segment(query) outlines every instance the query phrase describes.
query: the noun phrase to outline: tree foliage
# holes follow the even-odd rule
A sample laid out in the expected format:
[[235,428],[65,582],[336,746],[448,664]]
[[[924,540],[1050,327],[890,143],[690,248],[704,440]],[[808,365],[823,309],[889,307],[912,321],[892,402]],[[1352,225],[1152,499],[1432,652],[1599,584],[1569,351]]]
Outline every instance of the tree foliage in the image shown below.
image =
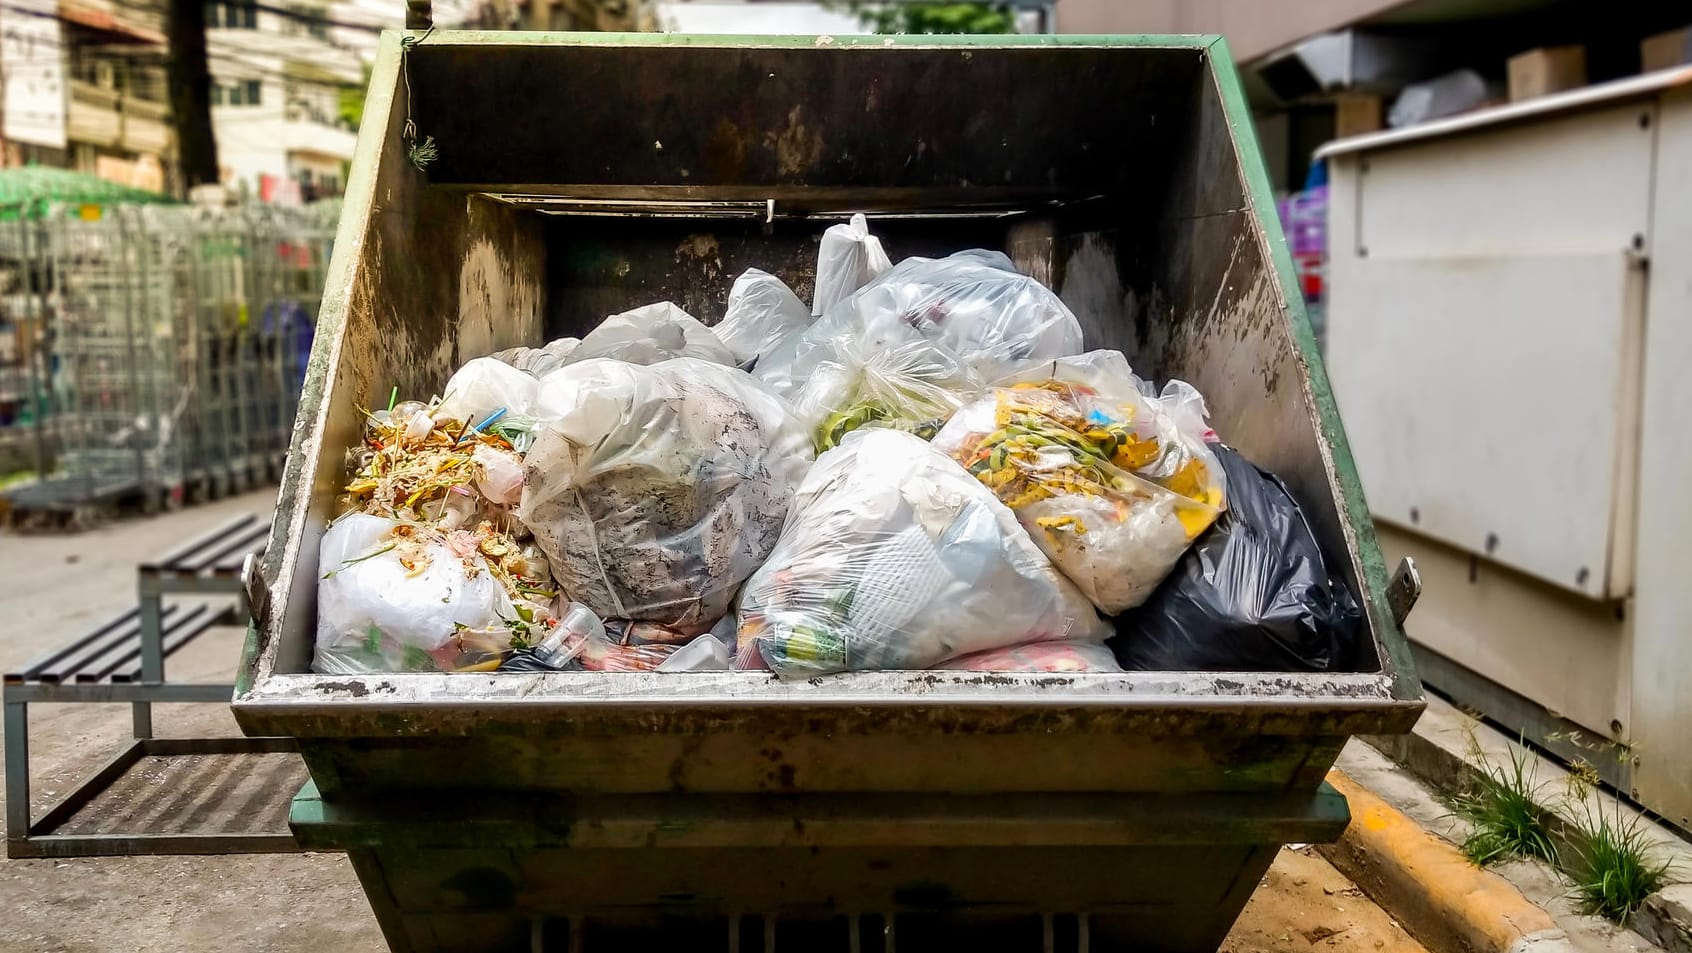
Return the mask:
[[1015,32],[1016,24],[1015,14],[1008,6],[986,3],[903,3],[875,4],[853,0],[845,6],[873,32],[883,34],[1006,34]]

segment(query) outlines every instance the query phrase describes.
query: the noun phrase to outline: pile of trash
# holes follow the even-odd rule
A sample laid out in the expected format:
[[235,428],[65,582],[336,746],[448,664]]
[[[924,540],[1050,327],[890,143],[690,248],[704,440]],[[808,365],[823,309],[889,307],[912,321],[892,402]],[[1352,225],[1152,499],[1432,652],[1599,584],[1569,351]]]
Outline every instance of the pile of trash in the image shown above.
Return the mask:
[[872,669],[1083,674],[1142,669],[1341,670],[1353,663],[1363,617],[1344,580],[1325,567],[1313,535],[1285,487],[1218,442],[1198,391],[1179,380],[1154,389],[1115,350],[1084,351],[1080,322],[1057,296],[996,251],[891,261],[861,215],[823,235],[809,307],[779,277],[753,269],[735,279],[722,322],[710,328],[668,301],[610,316],[586,335],[468,360],[433,398],[367,411],[363,444],[349,451],[344,489],[321,545],[315,670],[321,673],[507,671],[680,672],[758,670],[793,679]]

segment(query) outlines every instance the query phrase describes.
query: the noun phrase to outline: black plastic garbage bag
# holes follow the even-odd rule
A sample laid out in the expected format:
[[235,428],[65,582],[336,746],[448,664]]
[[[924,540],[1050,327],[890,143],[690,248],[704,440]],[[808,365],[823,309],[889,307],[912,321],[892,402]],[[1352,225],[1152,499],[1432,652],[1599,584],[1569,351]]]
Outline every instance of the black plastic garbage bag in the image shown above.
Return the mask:
[[1363,614],[1343,578],[1330,572],[1301,510],[1278,478],[1257,468],[1229,447],[1216,446],[1229,491],[1228,508],[1205,534],[1198,539],[1147,602],[1117,619],[1118,636],[1111,643],[1122,665],[1129,670],[1194,671],[1348,671],[1354,667]]

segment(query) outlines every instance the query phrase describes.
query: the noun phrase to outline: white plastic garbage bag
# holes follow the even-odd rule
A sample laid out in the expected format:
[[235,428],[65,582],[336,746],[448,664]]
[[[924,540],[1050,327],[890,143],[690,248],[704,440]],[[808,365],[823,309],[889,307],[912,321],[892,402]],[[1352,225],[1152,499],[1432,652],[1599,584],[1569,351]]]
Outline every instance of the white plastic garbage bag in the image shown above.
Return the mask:
[[779,544],[743,589],[737,608],[738,667],[752,667],[760,660],[782,677],[804,677],[851,670],[926,669],[951,657],[1020,643],[1053,640],[1103,641],[1112,631],[1078,590],[1056,571],[1007,510],[980,483],[918,437],[892,429],[865,429],[848,434],[840,446],[820,456],[801,485]]
[[795,413],[811,434],[819,453],[837,446],[847,433],[865,426],[892,427],[930,440],[956,411],[985,390],[985,385],[975,371],[944,347],[921,337],[886,347],[870,347],[849,336],[841,336],[827,349],[828,357],[813,368],[792,399]]
[[1017,272],[1012,262],[1001,253],[979,249],[959,252],[942,259],[907,258],[817,319],[807,331],[789,337],[756,367],[755,374],[783,396],[794,395],[820,363],[839,359],[836,342],[843,337],[855,340],[868,353],[918,339],[936,343],[989,379],[1022,360],[1055,358],[1080,353],[1083,345],[1080,323],[1055,294],[1034,279]]
[[533,532],[564,592],[605,618],[651,621],[690,635],[709,630],[728,610],[736,590],[769,553],[779,535],[793,493],[813,458],[809,439],[786,405],[742,370],[693,359],[676,359],[647,367],[610,360],[589,360],[554,371],[542,380],[536,411],[541,423],[525,460],[525,485],[517,516]]
[[560,337],[538,348],[521,346],[500,351],[488,356],[508,364],[533,376],[538,377],[565,364],[569,357],[581,342],[576,337]]
[[781,279],[757,269],[750,269],[736,279],[731,289],[723,319],[711,329],[733,355],[738,366],[750,367],[763,355],[775,349],[788,335],[808,327],[811,321],[810,311]]
[[448,381],[442,393],[443,399],[431,414],[435,420],[486,421],[494,412],[504,409],[507,415],[518,417],[529,415],[538,384],[534,377],[502,361],[489,357],[468,360]]
[[513,633],[508,623],[519,618],[517,609],[480,554],[458,555],[443,541],[424,535],[410,535],[412,527],[394,520],[355,513],[340,518],[326,530],[320,546],[316,648],[313,670],[325,675],[380,671],[450,671],[496,661],[500,652],[508,647]]
[[649,365],[676,358],[694,358],[728,366],[737,365],[733,354],[712,331],[673,303],[659,302],[608,317],[584,338],[568,357],[566,366],[597,358],[611,358],[636,364]]
[[1008,506],[1050,559],[1104,612],[1114,614],[1141,604],[1167,575],[1190,543],[1214,521],[1224,505],[1223,473],[1207,444],[1202,397],[1188,384],[1172,380],[1161,398],[1148,396],[1119,351],[1096,351],[1077,357],[1041,363],[1004,378],[986,395],[957,413],[934,439],[934,448],[952,456]]
[[878,238],[869,233],[866,216],[855,213],[848,223],[834,225],[826,230],[820,242],[811,315],[826,314],[833,306],[890,268],[891,263]]

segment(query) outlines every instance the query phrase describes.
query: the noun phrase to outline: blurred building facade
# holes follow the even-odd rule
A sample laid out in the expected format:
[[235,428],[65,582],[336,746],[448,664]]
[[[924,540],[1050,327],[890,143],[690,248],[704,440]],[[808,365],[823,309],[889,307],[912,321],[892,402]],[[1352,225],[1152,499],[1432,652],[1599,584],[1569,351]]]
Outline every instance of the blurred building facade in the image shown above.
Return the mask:
[[480,0],[466,13],[464,27],[495,30],[556,31],[656,31],[659,27],[657,4],[648,0]]
[[208,46],[212,76],[212,116],[223,183],[268,201],[290,202],[339,195],[344,187],[346,165],[351,161],[357,133],[339,115],[339,89],[363,83],[363,64],[358,54],[334,41],[330,28],[337,19],[335,6],[294,3],[284,8],[242,0],[219,0],[208,5]]
[[167,188],[173,180],[175,145],[165,86],[162,13],[157,10],[103,0],[9,0],[0,12],[0,31],[4,36],[0,64],[4,69],[4,132],[6,165],[37,164],[73,169],[124,184],[157,191]]

